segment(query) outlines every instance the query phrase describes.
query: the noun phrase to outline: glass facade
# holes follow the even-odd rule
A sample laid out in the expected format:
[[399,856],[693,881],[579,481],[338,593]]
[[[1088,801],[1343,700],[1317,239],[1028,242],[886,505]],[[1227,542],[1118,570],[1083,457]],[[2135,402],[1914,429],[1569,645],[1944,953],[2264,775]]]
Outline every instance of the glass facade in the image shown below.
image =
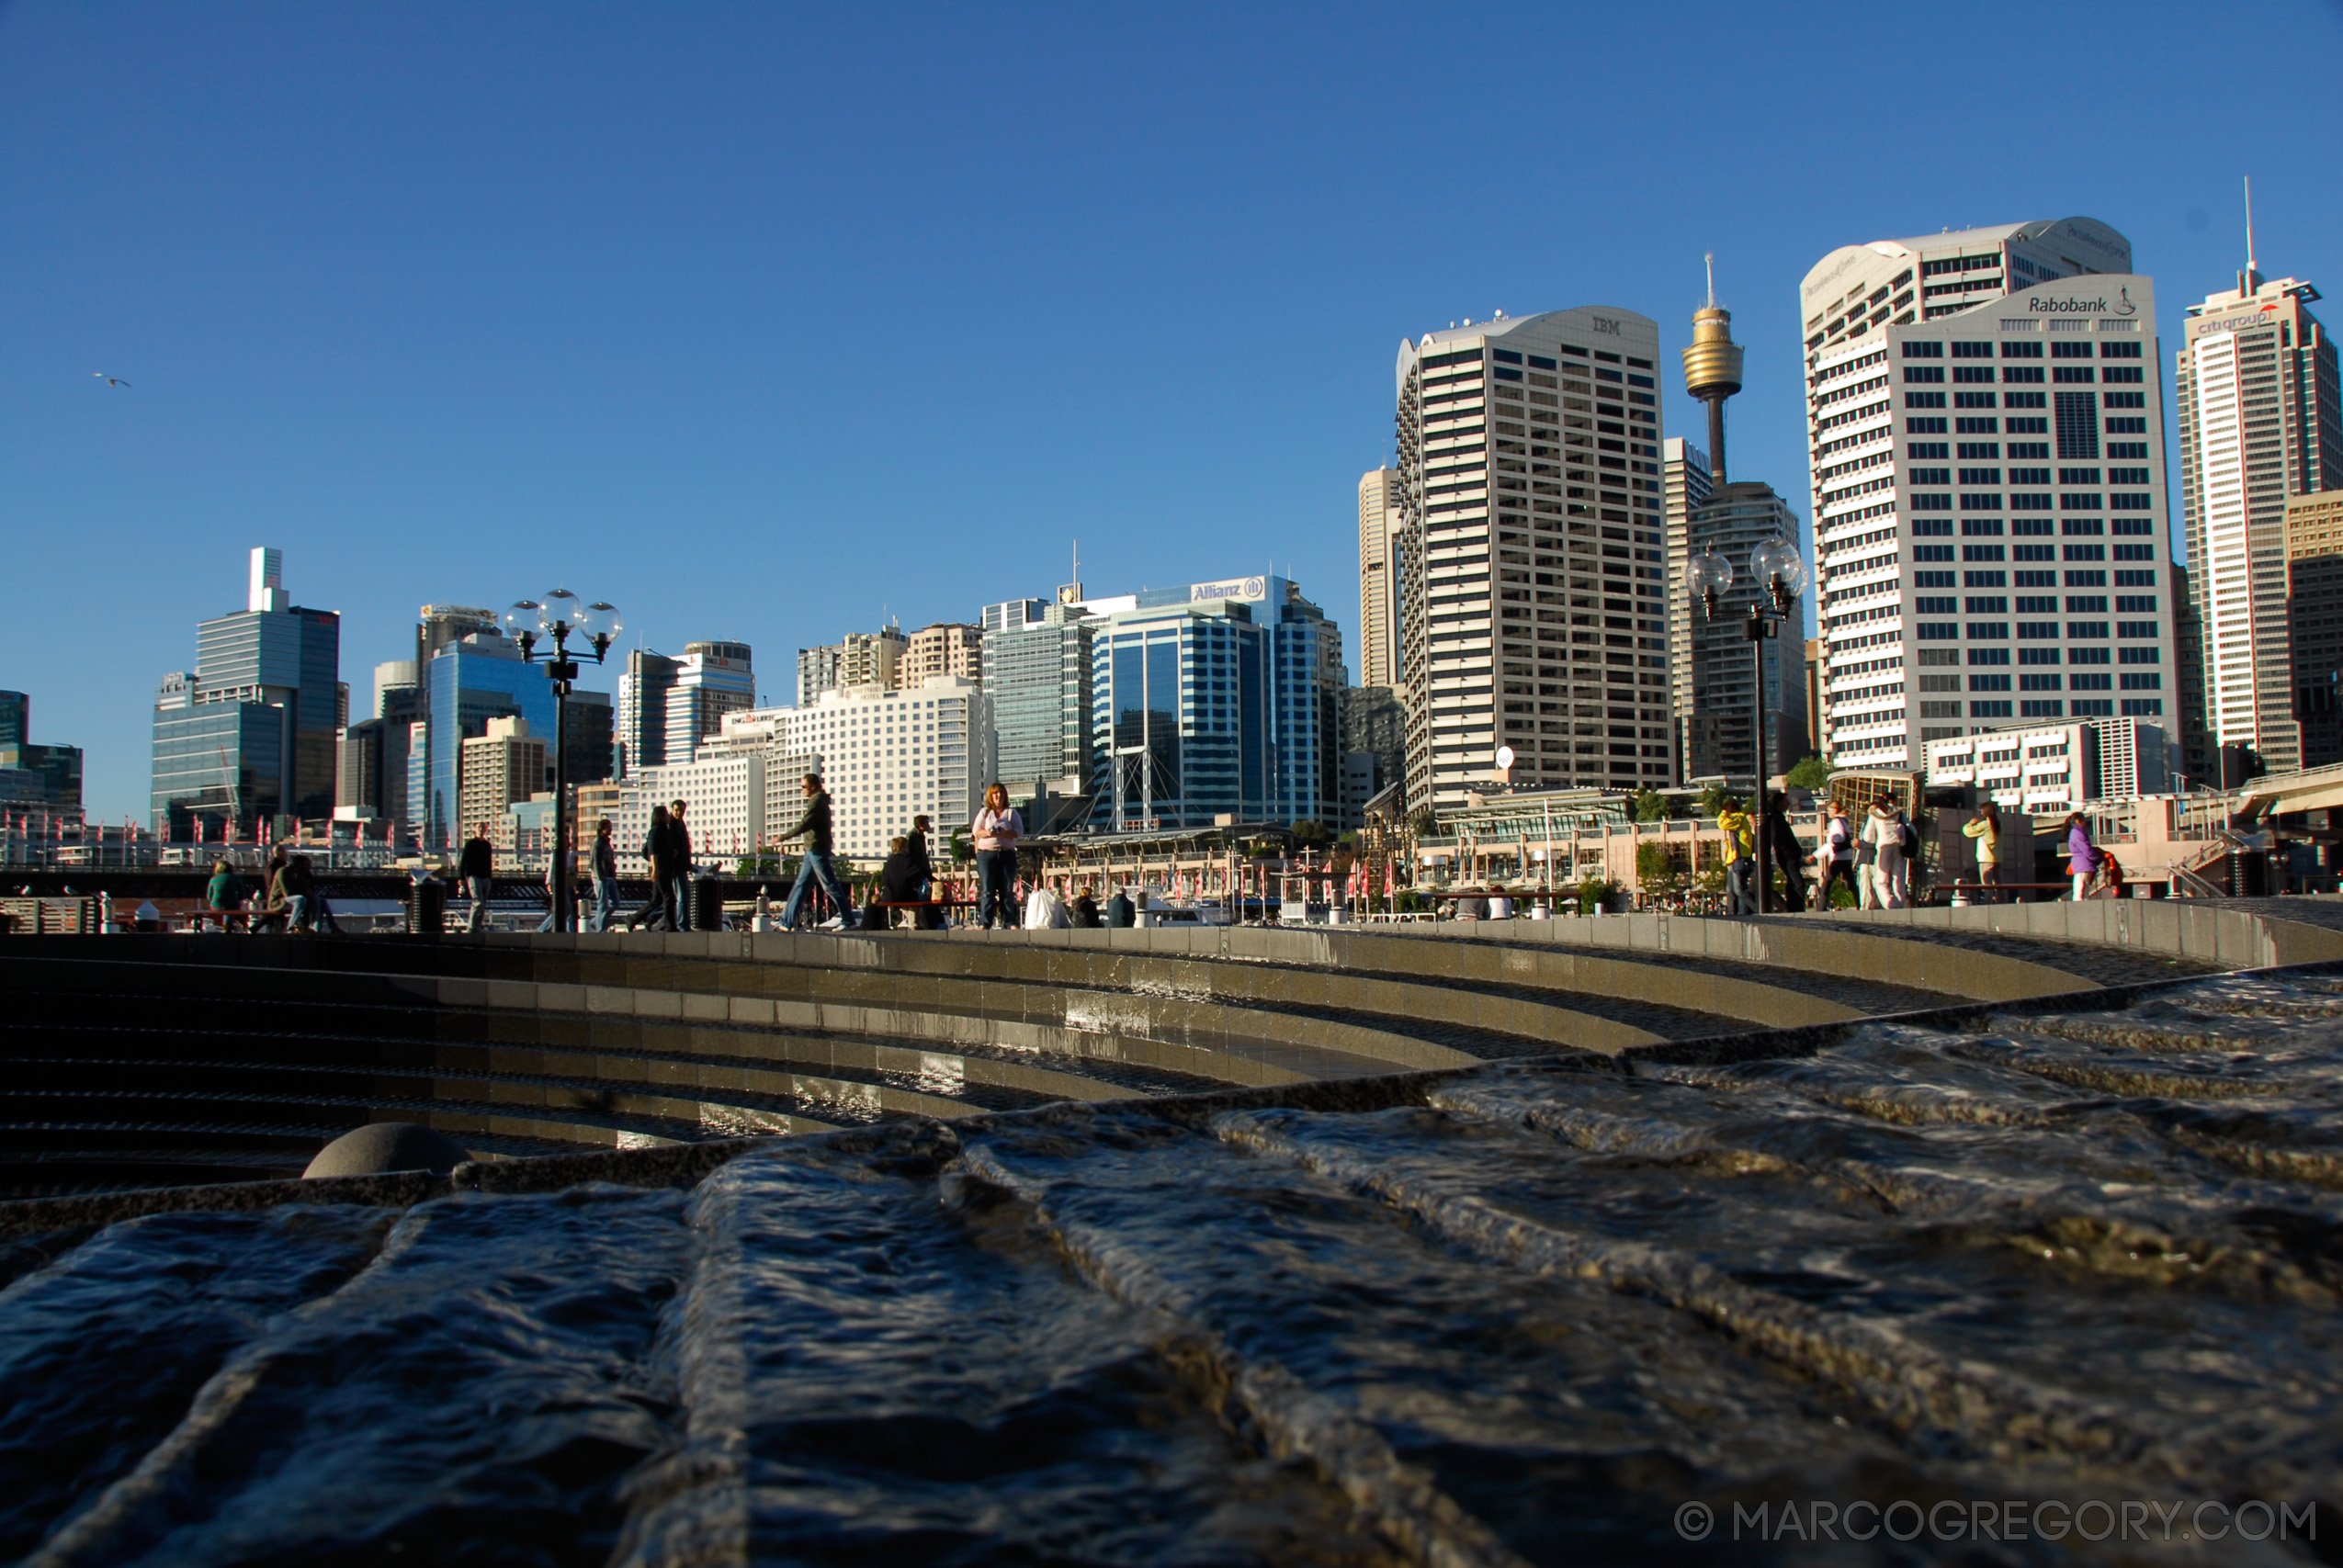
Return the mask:
[[1341,704],[1343,686],[1339,630],[1285,581],[1270,577],[1245,582],[1251,598],[1198,598],[1215,584],[1174,591],[1177,599],[1113,615],[1095,634],[1092,716],[1104,777],[1096,792],[1092,824],[1105,831],[1208,827],[1221,814],[1251,821],[1341,820]]
[[198,624],[197,671],[172,675],[157,692],[150,808],[156,830],[174,838],[191,837],[199,823],[209,838],[229,829],[246,836],[277,829],[279,818],[317,819],[331,817],[334,807],[342,697],[338,679],[339,618],[334,612],[278,606],[235,613]]
[[[982,682],[993,704],[999,778],[1015,784],[1074,777],[1090,785],[1093,776],[1090,712],[1094,626],[1083,618],[1049,621],[1040,601],[1025,601],[1037,614],[984,633]],[[989,606],[986,613],[989,625],[1002,606]]]

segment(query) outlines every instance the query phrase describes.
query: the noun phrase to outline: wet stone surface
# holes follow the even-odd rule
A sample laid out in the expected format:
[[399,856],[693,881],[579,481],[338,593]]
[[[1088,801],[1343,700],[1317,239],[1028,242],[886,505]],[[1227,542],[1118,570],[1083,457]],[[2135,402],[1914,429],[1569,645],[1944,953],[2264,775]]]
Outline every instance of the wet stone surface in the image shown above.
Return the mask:
[[[1817,1054],[1720,1066],[1521,1058],[1444,1077],[1393,1109],[1070,1107],[954,1123],[909,1122],[761,1145],[684,1190],[587,1185],[552,1193],[461,1192],[400,1210],[327,1205],[148,1217],[17,1242],[0,1307],[0,1557],[44,1564],[376,1562],[983,1564],[2331,1562],[2343,1523],[2343,981],[2240,975],[2179,987],[2122,1012],[2009,1013],[1960,1032],[1868,1022]],[[2082,1540],[1729,1540],[1735,1510],[1939,1505],[2242,1502],[2318,1508],[2317,1541]],[[1679,1529],[1697,1506],[1719,1521],[1703,1543]]]

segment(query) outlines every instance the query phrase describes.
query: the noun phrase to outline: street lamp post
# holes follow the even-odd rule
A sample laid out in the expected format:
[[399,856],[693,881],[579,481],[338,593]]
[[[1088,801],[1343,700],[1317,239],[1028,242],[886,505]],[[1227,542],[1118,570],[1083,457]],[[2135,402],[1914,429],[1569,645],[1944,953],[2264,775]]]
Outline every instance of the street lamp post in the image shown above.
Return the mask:
[[[1805,583],[1805,567],[1793,542],[1778,533],[1751,549],[1746,575],[1760,590],[1749,607],[1745,634],[1752,648],[1755,683],[1752,746],[1757,913],[1762,913],[1771,885],[1771,852],[1767,830],[1764,659],[1765,642],[1778,638],[1780,623],[1788,617]],[[1690,578],[1710,620],[1717,618],[1720,594],[1736,580],[1730,561],[1712,547],[1691,563]]]
[[543,637],[552,643],[544,667],[556,701],[554,737],[554,819],[550,854],[551,929],[558,933],[571,931],[572,916],[566,759],[566,703],[580,671],[578,663],[570,659],[567,643],[572,636],[585,639],[599,665],[623,626],[617,608],[603,601],[585,606],[565,588],[556,588],[541,602],[520,600],[503,616],[506,631],[519,643],[525,661],[535,662],[537,643]]

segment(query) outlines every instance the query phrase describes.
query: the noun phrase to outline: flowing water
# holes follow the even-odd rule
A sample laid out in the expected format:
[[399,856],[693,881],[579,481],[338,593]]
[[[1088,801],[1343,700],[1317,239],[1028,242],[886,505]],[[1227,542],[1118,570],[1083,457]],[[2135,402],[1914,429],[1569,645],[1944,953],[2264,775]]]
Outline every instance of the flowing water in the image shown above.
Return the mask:
[[[66,1246],[0,1292],[0,1558],[48,1563],[1375,1563],[2303,1562],[2342,1558],[2343,985],[2239,976],[2117,1013],[2001,1019],[1964,1034],[1869,1024],[1817,1055],[1731,1063],[1519,1060],[1443,1080],[1424,1101],[1376,1111],[1071,1107],[953,1125],[911,1122],[758,1146],[687,1191],[592,1186],[545,1195],[463,1194],[395,1213],[341,1207],[152,1216]],[[2258,1499],[2314,1516],[2317,1538],[2196,1540],[2191,1521]],[[2077,1528],[2009,1540],[2009,1505]]]

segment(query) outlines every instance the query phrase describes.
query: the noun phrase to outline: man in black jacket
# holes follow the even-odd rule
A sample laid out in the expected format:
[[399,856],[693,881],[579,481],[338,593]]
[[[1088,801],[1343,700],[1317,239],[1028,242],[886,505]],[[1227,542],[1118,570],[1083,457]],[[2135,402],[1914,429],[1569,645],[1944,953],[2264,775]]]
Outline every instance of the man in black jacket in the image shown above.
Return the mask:
[[472,900],[468,931],[480,931],[492,886],[493,847],[489,839],[489,824],[483,822],[461,848],[458,868],[458,878]]
[[671,804],[668,819],[673,883],[668,905],[673,928],[681,932],[693,930],[691,877],[693,870],[691,840],[685,820],[686,802],[678,798]]
[[853,930],[856,923],[856,912],[838,875],[832,859],[832,804],[819,773],[808,773],[801,782],[801,791],[809,805],[799,823],[782,835],[783,840],[802,837],[806,840],[800,869],[780,917],[783,929],[793,929],[809,889],[818,882],[823,894],[839,911],[835,923],[843,930]]

